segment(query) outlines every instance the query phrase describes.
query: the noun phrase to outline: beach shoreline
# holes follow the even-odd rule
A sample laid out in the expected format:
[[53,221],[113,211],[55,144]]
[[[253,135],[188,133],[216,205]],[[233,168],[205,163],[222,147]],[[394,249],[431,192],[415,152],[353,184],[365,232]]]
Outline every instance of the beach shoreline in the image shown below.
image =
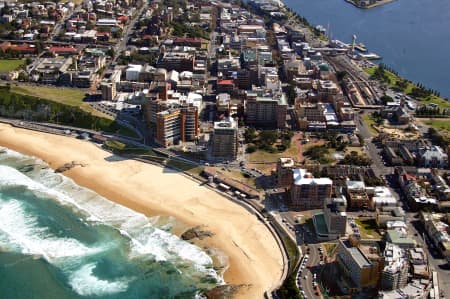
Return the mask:
[[0,145],[25,154],[37,157],[48,163],[51,168],[55,169],[73,161],[83,163],[84,167],[75,167],[63,173],[79,185],[92,190],[110,200],[150,216],[158,215],[175,217],[180,222],[190,227],[203,226],[214,235],[196,244],[204,249],[211,247],[216,248],[227,256],[229,264],[224,276],[226,284],[242,286],[234,298],[261,298],[266,290],[270,290],[279,281],[282,270],[282,256],[276,241],[264,225],[253,215],[240,206],[211,190],[181,175],[174,170],[114,156],[92,143],[68,137],[59,136],[16,128],[0,123]]

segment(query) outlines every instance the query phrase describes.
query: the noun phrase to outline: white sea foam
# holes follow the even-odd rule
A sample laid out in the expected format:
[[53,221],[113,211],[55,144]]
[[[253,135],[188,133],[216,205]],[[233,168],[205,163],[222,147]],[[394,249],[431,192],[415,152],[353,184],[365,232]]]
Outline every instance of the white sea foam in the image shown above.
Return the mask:
[[127,290],[129,282],[133,279],[127,278],[118,279],[113,281],[104,280],[100,279],[93,274],[93,270],[97,265],[93,263],[83,265],[83,266],[69,276],[69,282],[73,289],[79,294],[83,296],[90,296],[95,295],[99,296],[113,294],[123,292]]
[[100,248],[90,248],[84,245],[75,239],[71,238],[58,238],[49,234],[47,228],[39,226],[36,217],[26,213],[21,202],[17,200],[10,200],[6,201],[0,201],[0,231],[4,237],[3,241],[7,240],[7,244],[2,245],[17,249],[26,254],[43,256],[48,262],[60,263],[58,259],[70,257],[77,257],[92,254],[104,250]]
[[[0,186],[24,186],[38,194],[43,194],[54,199],[62,204],[67,205],[79,212],[83,213],[88,221],[94,221],[112,226],[119,230],[122,234],[130,239],[130,258],[141,258],[152,257],[158,261],[170,261],[176,263],[180,261],[191,262],[197,271],[205,273],[214,278],[219,282],[224,282],[212,268],[212,259],[198,247],[182,240],[176,236],[157,228],[152,225],[152,220],[144,215],[110,201],[89,190],[75,184],[71,179],[56,173],[49,169],[43,169],[36,172],[28,173],[33,179],[31,179],[13,168],[0,166]],[[8,149],[7,155],[22,155]],[[36,159],[36,163],[44,163],[41,161]],[[27,155],[22,157],[29,158]]]

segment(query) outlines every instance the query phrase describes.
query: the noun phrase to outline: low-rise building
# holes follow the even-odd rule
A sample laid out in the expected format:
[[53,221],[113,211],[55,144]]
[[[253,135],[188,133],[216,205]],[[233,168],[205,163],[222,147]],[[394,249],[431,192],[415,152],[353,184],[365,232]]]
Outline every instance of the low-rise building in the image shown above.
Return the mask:
[[442,221],[442,219],[445,219],[445,215],[437,213],[430,213],[420,212],[420,217],[425,227],[426,232],[431,241],[440,253],[450,262],[450,242],[449,225]]
[[430,270],[428,264],[427,255],[422,247],[416,247],[408,249],[408,255],[411,266],[413,278],[422,279],[428,279],[430,276]]
[[448,158],[447,154],[443,151],[441,147],[437,146],[430,146],[432,147],[423,148],[419,150],[419,154],[421,161],[422,166],[427,167],[443,168],[447,166]]

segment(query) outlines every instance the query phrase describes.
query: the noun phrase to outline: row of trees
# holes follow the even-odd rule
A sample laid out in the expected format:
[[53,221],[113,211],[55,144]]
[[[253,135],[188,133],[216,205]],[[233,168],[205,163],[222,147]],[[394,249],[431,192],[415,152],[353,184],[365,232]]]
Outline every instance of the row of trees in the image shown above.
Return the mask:
[[421,82],[414,83],[409,80],[401,78],[396,71],[383,64],[379,64],[376,68],[374,72],[371,77],[372,79],[379,80],[385,83],[389,84],[393,83],[387,71],[391,73],[397,77],[395,81],[394,89],[395,89],[401,92],[405,91],[412,83],[414,86],[408,94],[416,98],[425,98],[429,97],[433,95],[439,97],[441,93],[436,90],[425,87]]
[[415,112],[417,117],[424,117],[443,116],[450,116],[450,112],[449,109],[445,108],[435,107],[430,107],[426,105],[420,106],[422,107],[417,108]]

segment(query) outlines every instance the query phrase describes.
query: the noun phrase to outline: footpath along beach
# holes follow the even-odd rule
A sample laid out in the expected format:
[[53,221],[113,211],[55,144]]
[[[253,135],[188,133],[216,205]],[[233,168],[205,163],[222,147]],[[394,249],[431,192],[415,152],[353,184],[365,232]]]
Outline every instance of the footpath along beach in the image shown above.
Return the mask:
[[267,229],[256,217],[240,206],[172,170],[132,160],[125,160],[113,156],[92,143],[71,138],[15,128],[0,123],[0,145],[22,153],[40,158],[49,164],[54,169],[75,161],[83,166],[71,168],[63,173],[78,184],[94,191],[108,199],[150,216],[158,215],[172,216],[189,227],[202,226],[214,235],[196,244],[217,248],[228,257],[229,267],[223,277],[227,284],[242,285],[235,298],[263,298],[264,291],[271,289],[280,279],[282,267],[282,257],[275,239]]

